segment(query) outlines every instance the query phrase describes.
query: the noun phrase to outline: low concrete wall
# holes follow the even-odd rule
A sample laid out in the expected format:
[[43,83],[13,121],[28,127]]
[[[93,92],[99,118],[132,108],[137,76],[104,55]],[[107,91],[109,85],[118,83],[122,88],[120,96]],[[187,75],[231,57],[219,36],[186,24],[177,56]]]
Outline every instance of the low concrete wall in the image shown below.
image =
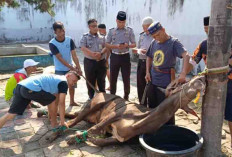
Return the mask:
[[28,46],[22,45],[26,47],[0,47],[0,64],[1,64],[0,68],[0,72],[3,72],[14,71],[18,69],[23,67],[23,64],[24,60],[28,59],[32,59],[41,63],[37,66],[45,67],[48,66],[53,65],[53,58],[49,55],[48,54],[48,50],[42,48],[38,46]]

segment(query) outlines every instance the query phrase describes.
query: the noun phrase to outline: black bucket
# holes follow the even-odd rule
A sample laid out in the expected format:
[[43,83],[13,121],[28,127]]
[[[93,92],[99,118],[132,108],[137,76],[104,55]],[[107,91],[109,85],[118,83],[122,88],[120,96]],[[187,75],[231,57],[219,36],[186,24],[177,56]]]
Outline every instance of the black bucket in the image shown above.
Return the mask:
[[199,150],[202,146],[203,142],[203,138],[195,132],[188,129],[176,126],[170,126],[165,126],[161,127],[158,131],[153,134],[146,134],[140,135],[139,140],[142,146],[146,149],[146,153],[148,157],[193,157],[197,156]]

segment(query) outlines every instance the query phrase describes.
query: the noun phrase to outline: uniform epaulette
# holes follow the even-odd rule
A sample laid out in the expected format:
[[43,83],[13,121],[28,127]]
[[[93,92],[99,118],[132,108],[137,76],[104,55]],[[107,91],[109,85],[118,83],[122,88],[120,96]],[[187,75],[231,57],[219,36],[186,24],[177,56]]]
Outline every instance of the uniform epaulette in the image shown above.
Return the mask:
[[132,28],[128,26],[126,27],[132,30]]
[[145,32],[144,31],[139,34],[141,35]]
[[113,30],[114,28],[115,27],[111,28],[108,30]]
[[84,33],[83,36],[86,36],[90,33],[86,32],[88,33]]

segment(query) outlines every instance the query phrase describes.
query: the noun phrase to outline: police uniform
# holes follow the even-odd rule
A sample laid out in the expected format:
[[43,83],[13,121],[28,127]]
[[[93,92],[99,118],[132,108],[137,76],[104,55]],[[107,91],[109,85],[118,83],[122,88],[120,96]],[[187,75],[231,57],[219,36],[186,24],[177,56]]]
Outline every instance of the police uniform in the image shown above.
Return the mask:
[[[176,57],[182,58],[182,54],[186,52],[186,51],[182,44],[175,38],[171,36],[164,43],[160,43],[155,40],[153,40],[146,54],[148,58],[152,58],[151,77],[151,85],[149,89],[148,96],[148,105],[150,108],[154,108],[158,106],[165,98],[165,90],[168,85],[171,81],[171,69],[175,67],[176,61]],[[161,23],[158,22],[151,24],[148,29],[149,33],[152,34],[161,29],[162,28]],[[174,116],[165,124],[175,124],[175,116]]]
[[[117,78],[118,78],[119,70],[121,69],[122,76],[124,85],[124,99],[128,99],[130,91],[130,80],[131,66],[130,59],[129,48],[126,48],[122,49],[112,49],[112,52],[110,58],[110,90],[111,94],[116,94]],[[132,28],[128,27],[124,27],[123,29],[115,28],[111,28],[107,36],[106,42],[113,45],[117,45],[121,44],[126,43],[129,45],[129,43],[135,43],[135,36]],[[117,18],[119,20],[124,21],[126,18],[125,12],[121,13],[119,11]]]
[[[139,59],[137,69],[137,89],[139,101],[141,103],[142,98],[143,94],[146,84],[145,75],[146,77],[146,54],[140,53],[139,55]],[[150,46],[151,42],[153,39],[151,35],[146,33],[147,32],[143,32],[141,33],[140,34],[138,44],[138,49],[144,49],[148,50],[149,46]],[[143,105],[146,106],[147,106],[147,102],[146,99]]]
[[[88,80],[93,86],[94,84],[95,86],[96,80],[98,85],[99,91],[104,92],[105,92],[105,85],[106,69],[106,65],[105,54],[103,54],[100,60],[97,60],[91,57],[92,56],[86,56],[85,54],[84,61],[84,69],[87,81]],[[105,37],[99,34],[93,35],[89,33],[85,33],[82,37],[80,43],[80,47],[85,47],[92,51],[93,52],[98,52],[100,53],[105,46]],[[89,98],[92,99],[94,95],[94,89],[91,88],[87,82],[86,81],[86,86],[87,84]]]

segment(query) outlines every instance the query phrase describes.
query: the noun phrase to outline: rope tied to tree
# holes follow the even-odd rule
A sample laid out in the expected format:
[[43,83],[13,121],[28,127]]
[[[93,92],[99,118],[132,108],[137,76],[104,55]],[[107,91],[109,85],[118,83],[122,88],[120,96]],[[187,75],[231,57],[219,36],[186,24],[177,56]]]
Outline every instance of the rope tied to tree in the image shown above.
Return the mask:
[[197,74],[200,75],[206,75],[217,74],[228,73],[229,71],[229,65],[225,66],[216,68],[207,69],[209,68],[206,67],[203,72]]

